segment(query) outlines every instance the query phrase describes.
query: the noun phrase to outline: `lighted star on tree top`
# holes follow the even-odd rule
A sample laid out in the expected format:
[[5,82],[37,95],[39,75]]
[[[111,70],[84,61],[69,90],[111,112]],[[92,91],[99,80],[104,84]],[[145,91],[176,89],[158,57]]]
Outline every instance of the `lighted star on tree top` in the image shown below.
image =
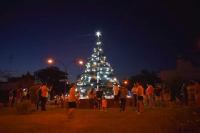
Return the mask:
[[96,36],[99,38],[100,35],[101,37],[101,32],[97,31],[99,32],[96,32]]

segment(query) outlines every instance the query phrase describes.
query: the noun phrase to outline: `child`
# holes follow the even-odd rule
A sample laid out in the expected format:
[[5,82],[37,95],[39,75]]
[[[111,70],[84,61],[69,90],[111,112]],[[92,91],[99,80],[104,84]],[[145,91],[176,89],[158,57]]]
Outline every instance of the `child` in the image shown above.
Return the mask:
[[107,112],[106,107],[107,109],[107,99],[106,101],[105,97],[103,97],[102,102],[102,110],[100,111],[104,111],[104,109],[106,113]]
[[175,103],[178,105],[182,105],[180,104],[180,100],[177,95],[176,98]]
[[94,109],[98,107],[98,101],[96,97],[94,100]]
[[79,108],[80,100],[79,102],[80,96],[79,90],[78,92],[77,90],[76,97],[76,102],[77,108]]
[[147,103],[147,95],[143,95],[143,102],[145,106]]
[[80,104],[79,98],[80,100],[80,94],[78,90],[76,94],[77,103]]

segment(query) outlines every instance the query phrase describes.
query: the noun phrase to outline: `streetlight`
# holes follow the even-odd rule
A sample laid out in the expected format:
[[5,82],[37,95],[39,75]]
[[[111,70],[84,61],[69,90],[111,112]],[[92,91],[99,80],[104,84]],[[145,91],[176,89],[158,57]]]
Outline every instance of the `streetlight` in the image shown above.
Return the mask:
[[126,88],[127,81],[124,81],[125,86]]
[[124,81],[125,85],[127,84],[127,81]]
[[[76,62],[78,61],[73,61],[69,62],[65,67],[64,63],[58,60],[53,59],[49,59],[48,62],[48,63],[52,64],[50,63],[53,63],[53,61],[56,61],[60,63],[64,66],[65,70],[65,94],[66,92],[66,78],[67,74],[66,76],[67,72],[67,67],[72,63]],[[81,66],[83,63],[83,61],[80,60],[79,63]]]

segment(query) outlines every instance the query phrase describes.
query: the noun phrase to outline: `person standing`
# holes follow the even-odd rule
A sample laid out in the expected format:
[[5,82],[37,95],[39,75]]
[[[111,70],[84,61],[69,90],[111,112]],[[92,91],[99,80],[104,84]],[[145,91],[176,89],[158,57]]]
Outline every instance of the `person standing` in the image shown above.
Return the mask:
[[152,109],[150,108],[154,109],[155,107],[153,99],[154,91],[154,89],[152,85],[148,83],[147,85],[148,87],[146,91],[146,95],[148,95],[150,106],[149,108]]
[[78,107],[79,109],[80,100],[80,96],[81,96],[79,92],[80,91],[77,91],[76,96],[77,109]]
[[164,90],[163,91],[166,108],[167,106],[171,107],[171,101],[170,103],[171,96],[171,92],[168,86],[169,85],[164,85]]
[[137,81],[136,85],[138,86],[137,91],[137,96],[138,102],[140,109],[140,111],[138,111],[138,114],[140,114],[144,112],[143,98],[144,93],[144,89]]
[[9,94],[9,98],[8,107],[11,107],[13,98],[13,89],[11,87]]
[[41,86],[40,84],[37,88],[36,94],[37,96],[37,110],[39,110],[39,104],[41,101]]
[[69,113],[68,111],[67,115],[69,119],[74,118],[72,116],[72,112],[77,108],[76,103],[76,96],[75,98],[76,93],[75,90],[76,84],[74,83],[71,84],[71,90],[70,88],[69,95],[70,95],[68,99],[69,109]]
[[156,84],[155,90],[154,90],[156,97],[156,102],[158,107],[161,108],[162,108],[162,89],[161,89],[159,84]]
[[94,98],[95,100],[95,95],[94,88],[91,88],[93,89],[89,92],[88,96],[89,94],[89,99],[90,109],[93,108]]
[[43,83],[42,89],[41,92],[41,109],[42,111],[46,111],[46,105],[48,96],[48,92],[51,91],[51,87],[50,90],[48,87],[47,89],[46,83]]
[[184,83],[182,88],[183,98],[185,106],[188,106],[188,93],[186,85],[186,83]]
[[127,88],[126,89],[125,85],[123,85],[120,90],[120,101],[121,99],[120,111],[125,111],[126,100],[126,96],[129,95]]
[[31,107],[31,111],[36,111],[37,97],[37,87],[35,83],[33,83],[33,85],[29,90],[30,97]]
[[200,107],[200,84],[199,83],[200,81],[196,81],[196,85],[194,93],[195,95],[195,103],[196,107]]
[[102,101],[103,92],[102,92],[100,87],[99,86],[99,91],[96,92],[97,99],[98,103],[98,109],[101,109]]
[[16,95],[16,103],[19,104],[21,100],[22,95],[21,91],[21,87],[20,86],[17,90]]
[[120,89],[119,90],[118,84],[115,84],[114,88],[113,86],[114,97],[114,101],[115,107],[119,107],[119,98],[118,93]]
[[195,97],[194,92],[196,87],[194,83],[194,81],[190,81],[188,88],[187,86],[188,94],[188,106],[194,106],[195,104]]
[[25,87],[23,87],[22,92],[22,101],[25,100],[26,100],[27,90]]
[[137,87],[135,83],[134,82],[134,87],[132,88],[132,92],[135,106],[135,109],[137,109]]

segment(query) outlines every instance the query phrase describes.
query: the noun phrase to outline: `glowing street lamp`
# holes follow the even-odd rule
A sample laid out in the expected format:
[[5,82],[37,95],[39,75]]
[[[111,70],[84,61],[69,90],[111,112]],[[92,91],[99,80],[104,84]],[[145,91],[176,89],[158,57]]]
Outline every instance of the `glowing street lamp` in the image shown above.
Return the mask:
[[[65,67],[64,63],[58,60],[49,59],[48,62],[48,63],[52,64],[50,63],[54,63],[52,62],[55,61],[59,62],[64,66],[65,70],[65,94],[66,92],[66,80],[67,72],[67,68],[71,63],[76,62],[78,61],[73,61],[69,62]],[[83,63],[83,61],[80,60],[79,63],[81,66]]]
[[54,60],[50,59],[49,58],[48,63],[52,63],[53,61]]
[[125,87],[127,83],[127,82],[128,81],[124,81]]
[[79,65],[80,63],[82,66],[83,62],[84,61],[79,61]]

